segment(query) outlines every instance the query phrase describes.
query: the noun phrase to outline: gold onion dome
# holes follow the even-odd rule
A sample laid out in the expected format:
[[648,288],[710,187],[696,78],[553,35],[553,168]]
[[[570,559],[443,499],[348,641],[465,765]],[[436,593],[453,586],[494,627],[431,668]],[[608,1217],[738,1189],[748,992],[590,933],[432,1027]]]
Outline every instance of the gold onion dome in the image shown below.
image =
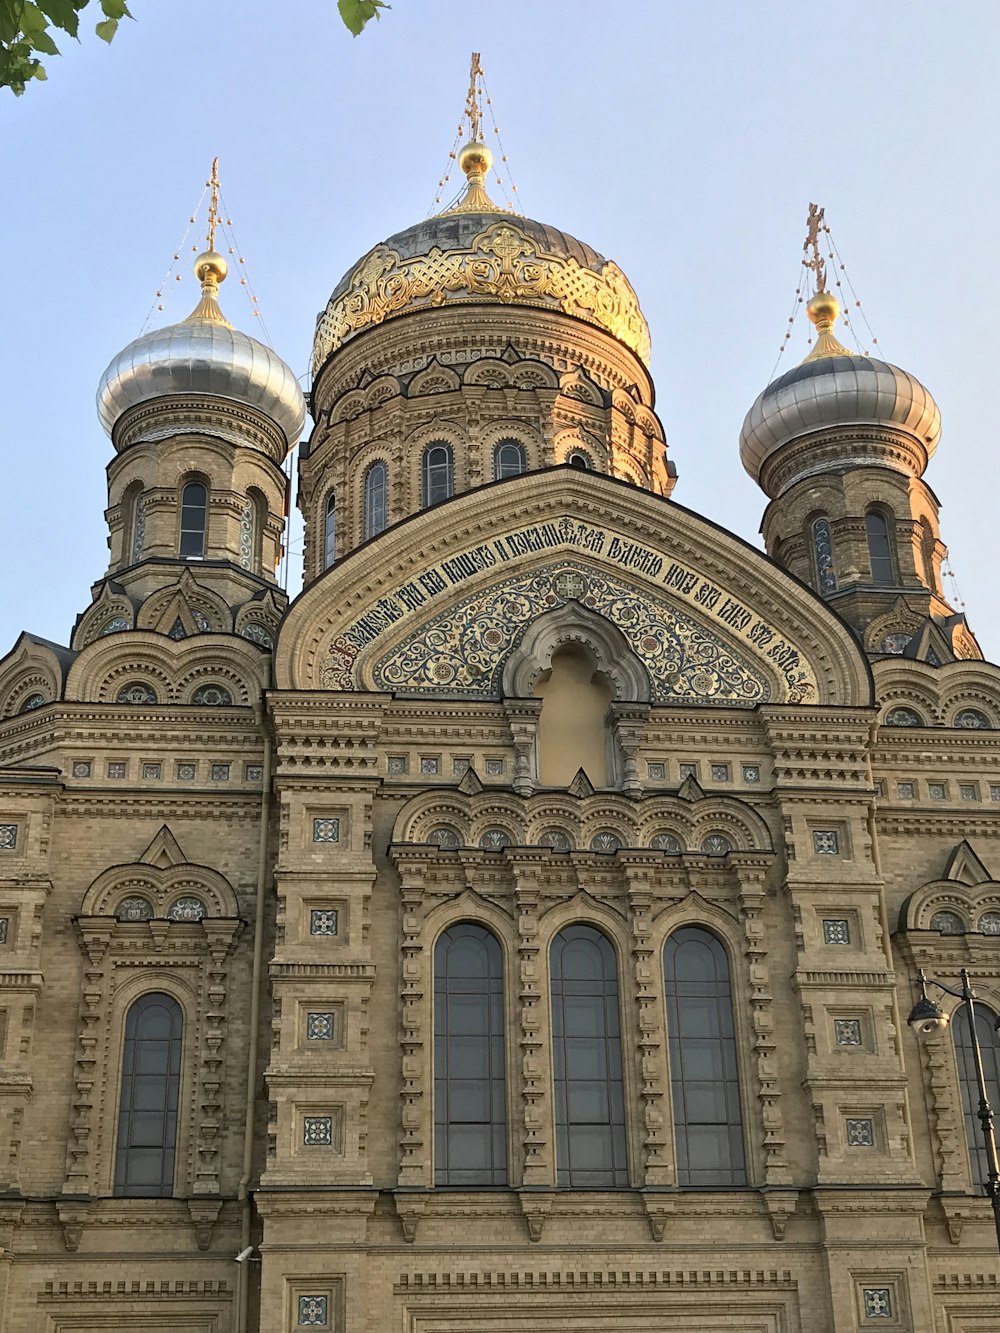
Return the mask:
[[557,310],[603,328],[631,348],[645,364],[649,356],[649,331],[634,290],[618,266],[566,232],[500,208],[486,192],[486,178],[493,165],[492,152],[475,137],[458,151],[457,159],[467,183],[457,204],[392,236],[371,249],[338,283],[317,322],[312,364],[316,375],[331,354],[355,335],[386,320],[418,310],[446,305],[497,302]]
[[789,442],[807,437],[810,433],[851,425],[884,426],[910,434],[929,460],[937,446],[941,429],[940,412],[930,393],[915,376],[891,364],[862,354],[853,354],[836,339],[833,326],[841,311],[838,299],[822,288],[807,302],[806,311],[817,332],[816,343],[803,362],[771,382],[758,397],[745,418],[740,437],[741,460],[747,472],[757,481],[767,460]]
[[218,286],[227,277],[228,263],[212,246],[196,258],[193,269],[201,284],[201,299],[186,320],[151,331],[134,340],[113,359],[102,376],[97,393],[98,416],[110,437],[117,422],[127,410],[145,402],[176,395],[218,397],[251,406],[275,423],[283,431],[289,449],[300,439],[305,423],[305,401],[297,379],[288,365],[271,349],[229,324],[218,303]]

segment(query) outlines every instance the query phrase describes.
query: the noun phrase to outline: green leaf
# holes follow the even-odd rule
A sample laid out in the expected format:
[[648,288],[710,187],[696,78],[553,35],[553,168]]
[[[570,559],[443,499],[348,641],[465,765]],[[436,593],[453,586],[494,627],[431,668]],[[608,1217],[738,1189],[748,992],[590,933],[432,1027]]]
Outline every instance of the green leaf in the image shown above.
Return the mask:
[[111,43],[116,33],[118,26],[118,19],[109,18],[95,24],[95,31],[98,36],[107,43]]
[[101,8],[106,17],[117,21],[124,17],[131,17],[127,8],[125,0],[101,0]]
[[380,19],[380,9],[388,9],[392,7],[383,0],[338,0],[338,8],[341,18],[353,36],[357,37],[372,18]]
[[47,17],[51,23],[75,38],[78,34],[79,20],[78,12],[83,6],[73,0],[37,0],[38,7]]
[[35,35],[33,44],[36,50],[48,55],[60,55],[59,49],[50,35],[47,30]]
[[20,12],[20,29],[29,40],[33,40],[35,35],[46,30],[48,23],[44,13],[30,0],[25,0]]

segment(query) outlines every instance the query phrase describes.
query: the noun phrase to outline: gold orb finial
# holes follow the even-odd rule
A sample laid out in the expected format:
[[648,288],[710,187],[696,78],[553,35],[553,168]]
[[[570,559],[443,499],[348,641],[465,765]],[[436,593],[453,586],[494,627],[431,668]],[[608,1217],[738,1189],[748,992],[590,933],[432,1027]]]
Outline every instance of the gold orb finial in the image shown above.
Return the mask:
[[808,317],[821,333],[832,328],[841,311],[840,303],[834,295],[826,291],[819,291],[807,302],[806,309]]
[[222,282],[226,279],[228,272],[228,263],[222,254],[213,249],[209,249],[197,256],[194,262],[195,275],[201,283],[211,282],[217,284]]
[[465,144],[460,150],[458,156],[459,167],[470,181],[475,176],[482,178],[488,174],[493,164],[493,156],[489,148],[482,142],[474,141]]

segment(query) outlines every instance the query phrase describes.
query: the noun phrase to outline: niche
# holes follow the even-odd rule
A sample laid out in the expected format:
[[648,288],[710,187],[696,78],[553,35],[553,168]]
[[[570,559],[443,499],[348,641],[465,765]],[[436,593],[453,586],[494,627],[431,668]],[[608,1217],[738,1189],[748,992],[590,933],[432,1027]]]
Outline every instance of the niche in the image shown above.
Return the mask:
[[581,643],[571,642],[559,647],[551,658],[551,666],[539,676],[533,690],[533,696],[543,701],[538,724],[538,769],[540,782],[547,786],[568,786],[582,767],[595,787],[609,786],[607,717],[613,696],[612,685],[606,675],[597,669],[597,662],[589,649]]

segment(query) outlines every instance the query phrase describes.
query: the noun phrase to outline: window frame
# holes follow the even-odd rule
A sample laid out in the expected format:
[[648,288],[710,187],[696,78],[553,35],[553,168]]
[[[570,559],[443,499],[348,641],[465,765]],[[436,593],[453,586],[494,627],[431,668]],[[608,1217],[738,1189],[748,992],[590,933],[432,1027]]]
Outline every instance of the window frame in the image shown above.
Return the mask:
[[389,473],[387,460],[379,458],[372,461],[367,465],[363,473],[362,496],[363,538],[369,540],[379,535],[387,529],[389,513]]
[[[872,506],[865,513],[866,542],[872,586],[879,587],[896,587],[898,566],[893,535],[894,516],[888,511],[879,506]],[[873,545],[873,539],[885,543],[885,551],[877,555]],[[874,535],[872,529],[875,524],[881,525],[881,531]]]
[[323,543],[322,547],[323,557],[322,568],[324,572],[333,567],[336,562],[336,532],[337,514],[336,489],[332,488],[328,493],[323,511]]
[[[437,439],[430,442],[424,447],[421,457],[421,509],[428,509],[453,497],[455,483],[454,452],[450,443],[443,439]],[[432,456],[441,452],[444,456],[443,462],[432,462]]]
[[[493,474],[494,480],[502,480],[510,477],[522,475],[528,470],[527,452],[522,442],[514,437],[504,437],[495,443],[493,451]],[[514,470],[507,469],[502,462],[502,454],[508,450],[516,450],[519,466]]]
[[[207,481],[198,477],[190,477],[184,481],[180,491],[178,525],[178,555],[180,559],[199,560],[205,559],[208,546],[208,522],[210,499],[210,491]],[[203,514],[200,528],[193,526],[185,527],[185,509],[200,510]],[[185,534],[200,532],[200,547],[198,551],[185,549]],[[204,505],[189,505],[185,497],[195,488],[200,488],[204,495]]]
[[[122,1015],[112,1165],[112,1191],[115,1198],[173,1198],[176,1190],[185,1074],[184,1048],[187,1023],[183,1005],[170,991],[153,989],[143,991],[130,999]],[[170,1145],[166,1145],[166,1134],[161,1148],[160,1184],[155,1187],[130,1187],[128,1179],[129,1153],[141,1151],[153,1146],[131,1142],[133,1117],[151,1114],[150,1109],[135,1106],[136,1094],[138,1052],[136,1048],[141,1040],[152,1041],[156,1038],[129,1035],[132,1018],[143,1008],[152,1009],[154,1002],[168,1002],[171,1019],[171,1031],[168,1039],[168,1067],[164,1076],[166,1083],[166,1104],[160,1113],[162,1118],[173,1120]],[[123,1144],[123,1125],[128,1117],[130,1128],[128,1142]],[[125,1105],[127,1091],[130,1105]]]
[[[983,1183],[988,1177],[989,1165],[977,1111],[979,1100],[978,1082],[974,1063],[968,1009],[966,1003],[959,1003],[951,1014],[952,1048],[955,1062],[959,1099],[959,1116],[966,1143],[965,1158],[973,1194],[984,1197]],[[976,998],[974,1011],[977,1029],[983,1024],[979,1042],[990,1103],[996,1111],[1000,1104],[1000,1037],[995,1033],[994,1025],[1000,1016],[994,1006]],[[959,1033],[964,1034],[965,1040],[960,1046]]]

